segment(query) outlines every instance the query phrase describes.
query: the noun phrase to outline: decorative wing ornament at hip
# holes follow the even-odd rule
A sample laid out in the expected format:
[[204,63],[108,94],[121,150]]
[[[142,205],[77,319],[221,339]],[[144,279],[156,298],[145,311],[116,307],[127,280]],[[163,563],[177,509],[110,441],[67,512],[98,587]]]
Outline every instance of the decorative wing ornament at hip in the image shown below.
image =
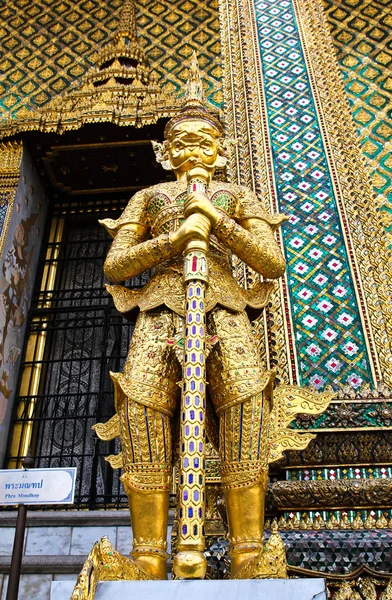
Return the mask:
[[296,450],[302,450],[306,448],[310,442],[317,435],[309,433],[299,433],[288,427],[293,420],[300,414],[315,415],[320,415],[326,410],[335,394],[330,392],[320,393],[311,392],[297,386],[281,385],[276,388],[273,393],[272,411],[270,416],[269,441],[269,463],[275,462],[282,458],[285,451]]

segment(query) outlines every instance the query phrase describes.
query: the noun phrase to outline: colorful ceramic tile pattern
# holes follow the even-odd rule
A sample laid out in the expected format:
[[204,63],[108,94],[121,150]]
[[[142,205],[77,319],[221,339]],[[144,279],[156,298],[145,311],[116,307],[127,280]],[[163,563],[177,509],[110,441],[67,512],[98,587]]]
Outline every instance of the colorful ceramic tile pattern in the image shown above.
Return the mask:
[[302,384],[322,389],[328,384],[349,384],[356,389],[365,381],[371,381],[368,357],[336,203],[334,197],[316,111],[308,78],[293,7],[291,0],[255,0],[255,6],[271,139],[273,148],[276,184],[281,211],[291,216],[284,233],[290,293],[293,309]]
[[[19,109],[25,105],[29,108],[41,107],[56,95],[70,89],[87,71],[95,62],[96,49],[104,44],[116,29],[123,4],[122,0],[108,0],[104,3],[97,0],[78,0],[74,2],[59,0],[11,0],[0,5],[0,71],[2,75],[0,85],[0,113],[4,111],[3,117],[9,114],[16,116]],[[151,64],[162,82],[167,92],[176,94],[182,87],[187,71],[184,67],[193,51],[197,51],[206,83],[208,99],[219,108],[222,102],[218,0],[174,0],[170,3],[153,0],[138,0],[137,5],[137,25],[139,34]]]
[[357,467],[347,467],[325,468],[316,469],[312,468],[306,469],[286,470],[286,476],[287,480],[298,481],[321,480],[358,479],[387,478],[392,477],[392,466]]
[[390,0],[323,0],[324,5],[345,83],[345,89],[352,108],[353,118],[357,128],[362,148],[371,171],[372,180],[379,202],[382,207],[381,212],[388,234],[392,246],[392,72],[392,17]]
[[6,216],[7,214],[9,203],[9,198],[10,194],[8,192],[4,192],[0,198],[0,240],[2,234]]
[[[390,561],[392,542],[392,532],[388,530],[382,530],[373,529],[356,531],[350,530],[293,531],[281,532],[282,539],[288,548],[287,555],[288,565],[337,574],[353,573],[359,566],[366,565],[379,572],[390,572]],[[385,513],[390,519],[391,511],[373,511],[375,520]],[[320,511],[321,516],[325,522],[331,516],[331,512]],[[351,522],[358,511],[345,511]],[[363,522],[365,521],[368,511],[360,511]],[[341,511],[333,511],[335,518],[341,519]],[[358,593],[357,598],[370,598],[375,596],[368,594],[362,596]],[[302,519],[302,513],[297,513],[297,518]],[[313,519],[316,513],[308,513]],[[350,597],[355,598],[354,594]]]
[[[288,566],[332,574],[346,574],[355,572],[362,566],[367,565],[374,571],[390,573],[390,560],[392,545],[392,531],[375,529],[355,531],[351,530],[316,530],[310,531],[296,529],[287,531],[282,530],[278,531],[286,548]],[[227,578],[227,566],[229,551],[229,542],[222,538],[214,540],[207,550],[206,554],[209,571],[214,579],[222,579]],[[375,589],[365,595],[356,592],[353,584],[348,588],[353,594],[342,594],[333,598],[387,598],[388,596],[377,593]],[[341,511],[321,511],[317,513],[326,522],[333,513],[336,519],[341,519]],[[313,520],[316,512],[308,511],[304,513],[291,513],[292,516],[296,515],[299,523],[305,513]],[[375,520],[384,514],[390,519],[391,511],[373,511]],[[327,585],[330,599],[337,588],[329,579]],[[357,511],[345,511],[350,521],[354,519]],[[359,511],[364,522],[367,516],[367,511]],[[361,586],[363,579],[357,578],[357,588]],[[372,578],[372,584],[379,586],[377,579]],[[270,532],[266,532],[266,540],[269,540]],[[289,519],[289,513],[285,513],[285,518]],[[383,584],[383,590],[387,587]]]

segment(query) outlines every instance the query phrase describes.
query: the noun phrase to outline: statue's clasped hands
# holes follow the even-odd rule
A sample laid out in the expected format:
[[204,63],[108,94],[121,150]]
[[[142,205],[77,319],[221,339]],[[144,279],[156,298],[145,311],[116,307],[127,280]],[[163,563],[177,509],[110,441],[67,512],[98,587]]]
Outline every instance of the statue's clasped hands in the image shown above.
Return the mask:
[[184,199],[184,214],[186,219],[177,231],[171,234],[173,243],[179,246],[182,251],[189,242],[196,239],[208,244],[211,229],[215,226],[219,218],[219,213],[207,196],[199,192],[192,192]]
[[200,192],[192,192],[188,194],[184,201],[184,215],[188,217],[193,214],[199,214],[203,215],[209,219],[212,228],[214,228],[219,218],[219,213],[210,200],[206,195]]

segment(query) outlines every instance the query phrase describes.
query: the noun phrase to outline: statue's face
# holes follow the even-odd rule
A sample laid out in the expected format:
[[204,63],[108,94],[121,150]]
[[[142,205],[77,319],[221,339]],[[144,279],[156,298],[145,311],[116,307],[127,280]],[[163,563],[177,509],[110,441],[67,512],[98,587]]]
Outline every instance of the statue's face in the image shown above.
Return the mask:
[[170,162],[178,177],[196,167],[202,167],[213,175],[219,155],[219,134],[215,128],[204,121],[194,120],[180,123],[173,129],[167,142],[167,148]]

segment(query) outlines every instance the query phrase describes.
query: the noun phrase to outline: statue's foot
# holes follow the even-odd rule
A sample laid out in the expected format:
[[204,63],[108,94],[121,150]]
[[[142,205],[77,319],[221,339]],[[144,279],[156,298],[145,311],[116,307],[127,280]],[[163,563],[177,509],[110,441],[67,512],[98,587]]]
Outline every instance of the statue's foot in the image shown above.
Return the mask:
[[143,556],[135,558],[129,559],[128,560],[132,561],[137,568],[141,570],[142,573],[146,573],[150,579],[155,580],[166,580],[167,578],[166,557],[158,557],[151,555],[153,556]]
[[150,580],[167,579],[166,562],[166,556],[143,555],[132,558],[124,556],[119,552],[115,550],[107,538],[103,537],[99,544],[99,580]]
[[107,537],[103,537],[100,542],[96,542],[93,548],[90,552],[84,565],[79,575],[71,600],[93,600],[95,595],[96,586],[98,581],[139,580],[150,580],[167,579],[166,564],[164,557],[146,556],[142,556],[135,559],[124,556],[112,546]]
[[257,549],[249,552],[239,554],[235,556],[231,556],[231,579],[236,579],[253,578],[242,574],[249,571],[250,566],[256,561],[263,550]]
[[270,538],[264,548],[255,552],[251,552],[241,555],[232,562],[231,579],[253,579],[276,578],[287,578],[287,565],[285,548],[282,540],[276,529],[274,529]]

